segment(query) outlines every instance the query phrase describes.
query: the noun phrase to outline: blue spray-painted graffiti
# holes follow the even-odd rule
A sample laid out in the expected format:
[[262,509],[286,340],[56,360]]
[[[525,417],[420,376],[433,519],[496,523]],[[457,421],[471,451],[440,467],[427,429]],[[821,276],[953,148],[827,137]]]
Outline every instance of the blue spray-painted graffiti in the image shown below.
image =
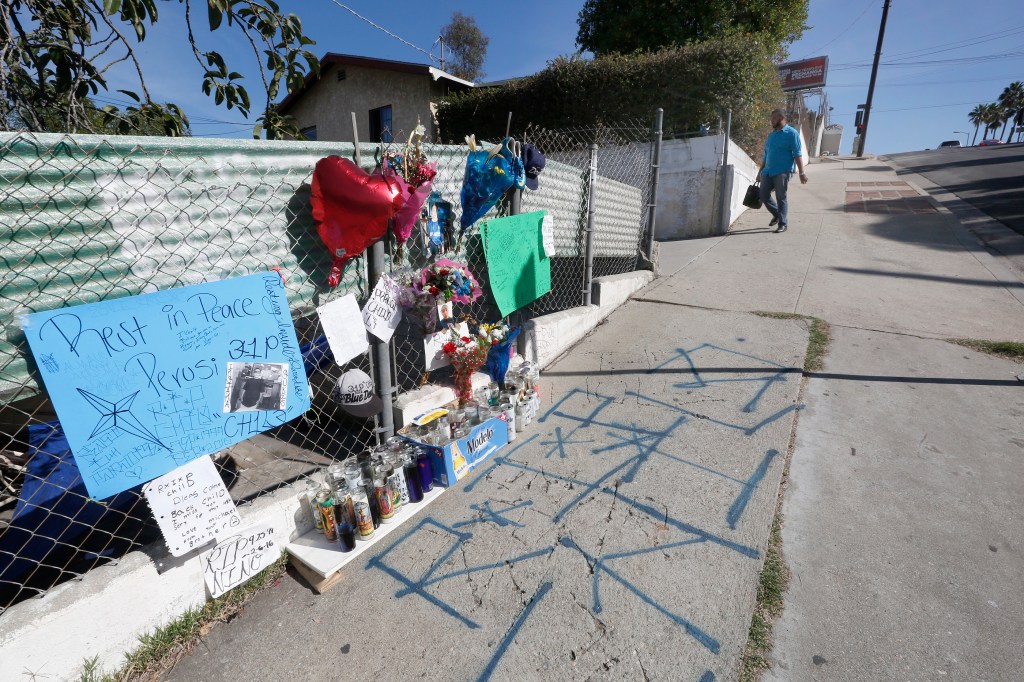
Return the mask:
[[[651,375],[677,365],[690,379],[672,385],[681,391],[708,390],[719,384],[749,383],[754,392],[732,408],[732,413],[703,414],[637,391],[626,390],[618,397],[572,388],[535,420],[538,432],[511,445],[462,484],[466,495],[487,487],[503,490],[504,499],[494,497],[468,505],[470,517],[443,523],[433,518],[423,519],[368,562],[366,569],[382,570],[400,584],[395,597],[418,596],[472,630],[481,627],[466,607],[457,607],[458,599],[445,598],[444,583],[473,574],[512,568],[523,562],[552,557],[558,550],[578,553],[591,567],[592,613],[603,613],[602,585],[609,581],[680,628],[703,649],[716,655],[723,649],[718,637],[694,621],[700,614],[684,615],[667,594],[651,595],[628,573],[629,559],[654,552],[689,551],[700,544],[712,545],[748,559],[759,559],[759,549],[727,537],[729,531],[737,530],[749,505],[780,453],[768,448],[746,478],[679,454],[676,444],[689,424],[711,424],[749,437],[801,407],[793,403],[766,415],[756,414],[770,389],[786,382],[792,368],[708,343],[680,350],[650,371]],[[646,466],[656,460],[663,466],[681,466],[738,486],[736,497],[723,513],[721,532],[701,527],[677,515],[639,489],[630,489]],[[573,536],[570,517],[592,499],[606,495],[627,506],[629,514],[647,518],[670,535],[629,548],[630,538],[616,538],[628,546],[604,554],[603,540],[592,550]],[[536,549],[474,565],[466,561],[465,547],[478,534],[493,529],[521,530],[536,526],[536,520],[555,528],[552,538]],[[424,569],[411,574],[403,568],[403,547],[425,529],[433,532],[429,542],[436,545],[438,533],[451,544]],[[535,607],[552,588],[552,580],[542,580],[534,595],[511,625],[478,678],[489,679]],[[695,356],[703,352],[725,353],[757,364],[743,369],[745,376],[714,379],[698,368]],[[554,509],[541,510],[529,496],[529,482],[515,490],[515,482],[526,473],[558,485],[558,494],[544,501],[555,501]],[[609,408],[627,399],[652,408],[642,422],[619,423]],[[610,459],[607,467],[585,476],[568,467],[579,457]],[[464,554],[461,567],[450,559],[461,546]],[[699,682],[714,682],[715,674],[706,669]],[[502,481],[498,473],[506,470],[513,478]]]
[[452,528],[457,528],[478,523],[492,522],[501,527],[514,526],[522,528],[524,524],[509,519],[504,516],[506,513],[532,505],[534,501],[530,500],[501,509],[497,510],[491,509],[489,500],[480,505],[471,503],[470,508],[480,512],[480,517],[460,522],[453,524]]
[[514,638],[535,607],[551,588],[553,584],[549,581],[542,584],[528,604],[517,618],[500,643],[484,670],[478,678],[478,682],[483,682],[489,679]]

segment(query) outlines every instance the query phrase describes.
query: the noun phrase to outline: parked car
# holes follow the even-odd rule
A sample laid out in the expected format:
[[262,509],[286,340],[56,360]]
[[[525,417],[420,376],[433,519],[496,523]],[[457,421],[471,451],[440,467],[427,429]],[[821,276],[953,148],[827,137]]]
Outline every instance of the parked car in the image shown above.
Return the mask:
[[987,139],[980,142],[978,146],[988,146],[1001,145],[1005,143],[998,139]]
[[961,144],[959,140],[950,140],[941,142],[938,148],[955,147],[961,147]]

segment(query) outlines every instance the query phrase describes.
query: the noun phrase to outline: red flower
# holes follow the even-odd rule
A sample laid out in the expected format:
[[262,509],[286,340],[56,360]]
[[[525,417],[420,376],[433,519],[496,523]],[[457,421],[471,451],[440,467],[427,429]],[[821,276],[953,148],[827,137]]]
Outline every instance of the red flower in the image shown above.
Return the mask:
[[430,286],[430,293],[435,296],[437,296],[439,292],[438,288],[434,286]]
[[471,339],[468,337],[462,337],[461,339],[464,343],[468,343],[467,344],[471,342]]
[[456,352],[456,344],[450,341],[443,346],[442,351],[450,354]]
[[498,345],[498,341],[496,339],[492,339],[491,345],[494,346]]
[[446,269],[442,269],[438,271],[438,275],[444,277],[448,275],[450,270]]

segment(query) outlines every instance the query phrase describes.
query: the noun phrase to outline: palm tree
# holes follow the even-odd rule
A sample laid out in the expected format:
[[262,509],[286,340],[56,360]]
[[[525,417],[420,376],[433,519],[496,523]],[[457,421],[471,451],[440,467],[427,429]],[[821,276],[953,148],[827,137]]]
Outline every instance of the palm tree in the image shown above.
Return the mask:
[[[1017,116],[1018,112],[1024,105],[1024,83],[1017,81],[1007,86],[998,98],[998,102],[1005,112],[1004,131],[1000,134],[1001,139],[1006,131],[1007,124]],[[1011,128],[1010,133],[1014,131]]]
[[979,127],[983,122],[983,105],[977,105],[968,113],[969,122],[975,126],[974,135],[972,141],[972,147],[975,143]]
[[[1013,121],[1015,126],[1020,124],[1020,120],[1024,117],[1024,88],[1024,82],[1016,81],[1007,86],[999,97],[998,102],[1006,110],[1006,122]],[[1012,137],[1013,129],[1011,128],[1007,137],[1007,142]],[[1006,127],[1004,123],[1004,132]]]
[[993,131],[998,129],[1003,122],[1003,116],[1002,109],[998,103],[988,103],[980,106],[982,106],[982,121],[985,127],[984,139],[989,139]]

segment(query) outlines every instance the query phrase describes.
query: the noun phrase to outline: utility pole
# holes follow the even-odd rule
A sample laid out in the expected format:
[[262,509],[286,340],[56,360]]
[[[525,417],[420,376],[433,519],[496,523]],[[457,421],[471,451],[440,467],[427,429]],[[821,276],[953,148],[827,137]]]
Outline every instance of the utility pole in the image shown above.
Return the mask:
[[869,88],[864,112],[863,123],[863,129],[860,136],[859,145],[856,156],[863,157],[864,150],[872,103],[873,95],[882,47],[887,16],[890,5],[890,0],[885,0],[883,10],[874,60],[869,84]]
[[444,70],[445,63],[444,52],[444,38],[441,34],[438,39],[440,46],[440,70]]

